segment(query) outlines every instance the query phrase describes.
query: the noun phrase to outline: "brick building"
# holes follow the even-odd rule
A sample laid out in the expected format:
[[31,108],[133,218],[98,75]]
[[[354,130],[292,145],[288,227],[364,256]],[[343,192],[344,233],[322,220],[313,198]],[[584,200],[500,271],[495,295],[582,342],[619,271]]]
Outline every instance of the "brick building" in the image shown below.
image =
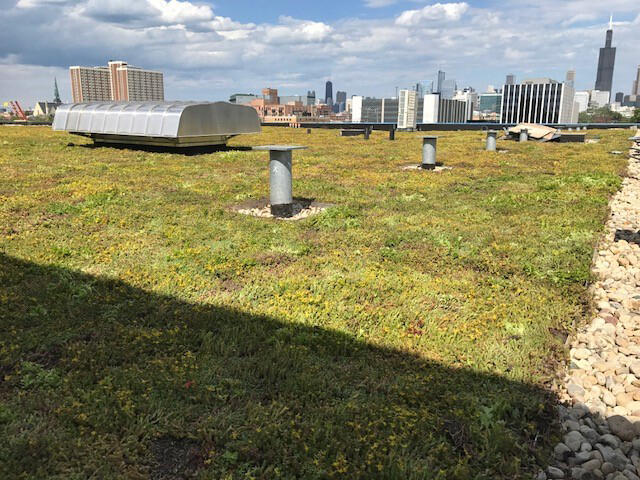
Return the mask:
[[72,98],[74,103],[92,101],[164,101],[164,94],[163,73],[155,71],[147,70],[129,65],[122,61],[110,61],[107,67],[92,67],[74,66],[70,67]]

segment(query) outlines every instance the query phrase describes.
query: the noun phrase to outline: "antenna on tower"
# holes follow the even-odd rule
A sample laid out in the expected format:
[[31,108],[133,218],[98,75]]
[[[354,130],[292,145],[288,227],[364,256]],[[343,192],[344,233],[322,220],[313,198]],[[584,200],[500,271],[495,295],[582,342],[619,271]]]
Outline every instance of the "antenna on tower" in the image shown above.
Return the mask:
[[609,30],[613,30],[613,16],[611,13],[610,17]]

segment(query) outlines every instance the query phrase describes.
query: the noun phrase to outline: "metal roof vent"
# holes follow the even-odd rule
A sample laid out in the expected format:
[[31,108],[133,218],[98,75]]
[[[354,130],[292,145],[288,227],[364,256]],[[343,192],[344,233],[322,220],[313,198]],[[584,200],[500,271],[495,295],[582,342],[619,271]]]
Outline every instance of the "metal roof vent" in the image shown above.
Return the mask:
[[179,147],[223,145],[232,137],[241,134],[261,133],[261,125],[257,113],[252,107],[222,102],[89,102],[61,105],[56,109],[52,130],[64,131],[93,138],[94,142]]

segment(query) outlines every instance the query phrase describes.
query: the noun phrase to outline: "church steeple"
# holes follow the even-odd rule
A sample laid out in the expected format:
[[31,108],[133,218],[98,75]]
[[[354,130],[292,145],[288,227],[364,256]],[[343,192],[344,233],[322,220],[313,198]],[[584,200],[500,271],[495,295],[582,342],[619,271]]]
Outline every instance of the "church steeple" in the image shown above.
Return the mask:
[[60,98],[59,91],[57,83],[57,78],[54,77],[54,96],[53,103],[58,105],[62,103]]

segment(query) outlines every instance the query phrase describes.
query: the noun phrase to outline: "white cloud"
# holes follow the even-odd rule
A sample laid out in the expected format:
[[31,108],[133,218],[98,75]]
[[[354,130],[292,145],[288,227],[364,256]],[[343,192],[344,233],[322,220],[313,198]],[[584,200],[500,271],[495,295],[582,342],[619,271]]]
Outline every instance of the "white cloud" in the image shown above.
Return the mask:
[[[84,15],[96,19],[116,23],[136,22],[141,25],[173,25],[177,24],[190,25],[206,22],[217,21],[211,7],[205,5],[199,6],[187,1],[169,0],[89,0],[84,4],[80,5],[78,12]],[[24,1],[44,1],[42,0],[20,0]]]
[[[280,87],[284,94],[319,90],[328,76],[334,81],[336,87],[351,94],[392,95],[396,88],[434,79],[439,68],[460,83],[482,89],[488,84],[500,85],[506,73],[562,79],[567,69],[576,67],[578,88],[593,87],[598,51],[604,40],[604,31],[609,18],[609,6],[592,0],[543,1],[514,0],[494,9],[468,3],[432,3],[425,0],[411,0],[421,7],[383,18],[345,18],[329,22],[311,18],[280,17],[277,21],[248,23],[216,15],[215,8],[198,0],[16,0],[8,1],[15,6],[0,10],[0,63],[10,75],[0,78],[0,90],[5,98],[16,98],[28,104],[51,97],[53,76],[57,74],[63,96],[68,97],[68,65],[100,65],[115,57],[131,64],[164,71],[167,99],[223,99],[238,91],[255,92],[266,86]],[[629,90],[638,62],[635,48],[640,20],[638,1],[610,0],[615,22],[614,44],[619,48],[615,75],[616,90]],[[390,0],[365,0],[373,7],[397,3]]]
[[525,50],[523,50],[511,47],[507,47],[504,52],[504,55],[506,59],[511,60],[522,60],[529,56],[529,52]]
[[316,42],[320,42],[326,39],[333,31],[332,27],[322,22],[307,21],[294,19],[290,17],[281,17],[279,25],[264,27],[264,40],[269,43],[292,43],[301,42],[305,43]]
[[214,17],[211,7],[205,5],[199,6],[187,1],[169,0],[145,0],[160,12],[160,16],[166,23],[177,23],[186,24],[212,20]]
[[404,11],[396,20],[396,24],[404,26],[416,26],[428,21],[439,20],[457,21],[469,10],[469,5],[464,2],[459,3],[446,3],[444,4],[438,3],[426,6],[421,9],[411,10]]

